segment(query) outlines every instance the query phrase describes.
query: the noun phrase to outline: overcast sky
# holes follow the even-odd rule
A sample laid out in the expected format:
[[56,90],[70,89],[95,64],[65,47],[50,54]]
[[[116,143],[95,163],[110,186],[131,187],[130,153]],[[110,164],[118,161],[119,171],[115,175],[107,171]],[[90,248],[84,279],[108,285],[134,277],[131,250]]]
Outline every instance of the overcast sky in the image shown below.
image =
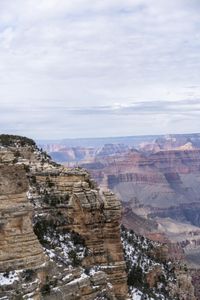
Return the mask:
[[33,138],[52,139],[68,137],[91,137],[193,132],[200,132],[200,0],[57,0],[0,0],[0,132],[25,135]]

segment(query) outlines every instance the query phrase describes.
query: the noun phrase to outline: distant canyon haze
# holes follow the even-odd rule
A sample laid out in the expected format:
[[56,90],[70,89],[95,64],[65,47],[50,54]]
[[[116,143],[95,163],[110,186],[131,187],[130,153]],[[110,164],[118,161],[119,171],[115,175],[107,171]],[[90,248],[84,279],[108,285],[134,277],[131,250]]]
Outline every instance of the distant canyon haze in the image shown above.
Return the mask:
[[60,141],[38,141],[38,144],[56,161],[67,166],[79,166],[88,170],[93,178],[96,180],[102,189],[110,189],[116,194],[121,201],[123,206],[123,222],[126,227],[133,229],[138,233],[146,236],[152,239],[166,242],[171,244],[172,256],[184,256],[190,266],[196,268],[200,268],[200,133],[194,134],[177,134],[153,136],[140,136],[101,138],[79,139],[67,139]]

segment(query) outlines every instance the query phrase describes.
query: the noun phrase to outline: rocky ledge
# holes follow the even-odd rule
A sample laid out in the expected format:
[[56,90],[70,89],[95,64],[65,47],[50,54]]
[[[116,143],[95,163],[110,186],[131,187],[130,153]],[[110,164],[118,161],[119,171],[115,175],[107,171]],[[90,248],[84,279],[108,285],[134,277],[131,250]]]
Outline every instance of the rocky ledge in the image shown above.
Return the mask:
[[106,191],[101,193],[89,176],[87,172],[81,169],[67,169],[52,162],[48,155],[37,148],[35,144],[17,137],[1,142],[0,155],[0,243],[1,248],[0,255],[0,299],[69,299],[128,299],[127,278],[123,250],[120,238],[121,205],[113,193]]
[[[46,258],[43,249],[33,231],[32,220],[33,207],[29,202],[26,195],[28,188],[28,183],[23,166],[10,165],[0,164],[0,245],[0,298],[4,296],[8,297],[8,299],[12,299],[12,295],[24,294],[24,296],[32,292],[36,300],[39,296],[39,286],[42,281],[42,276],[46,263]],[[34,271],[34,280],[30,280],[25,289],[22,284],[24,275],[25,278],[31,269],[31,275]],[[13,288],[8,289],[11,285]]]

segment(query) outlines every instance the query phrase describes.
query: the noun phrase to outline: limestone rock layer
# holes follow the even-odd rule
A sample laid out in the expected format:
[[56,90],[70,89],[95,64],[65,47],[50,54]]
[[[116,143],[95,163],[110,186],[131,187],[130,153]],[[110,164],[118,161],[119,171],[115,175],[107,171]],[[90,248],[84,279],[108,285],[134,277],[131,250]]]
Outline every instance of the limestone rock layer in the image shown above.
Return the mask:
[[52,162],[49,157],[35,146],[31,145],[21,147],[15,147],[16,146],[0,149],[0,299],[14,300],[19,299],[58,299],[84,300],[103,299],[120,300],[129,299],[127,284],[127,278],[122,246],[120,239],[121,205],[114,194],[108,191],[100,192],[96,185],[90,178],[87,172],[81,169],[67,169]]
[[[125,265],[122,246],[120,239],[121,203],[116,198],[114,194],[109,191],[101,193],[96,188],[89,186],[92,184],[89,179],[87,173],[77,174],[70,172],[61,173],[59,176],[51,173],[48,174],[48,182],[50,182],[52,186],[51,194],[57,195],[68,195],[68,200],[62,204],[58,202],[56,206],[57,210],[64,215],[68,223],[64,225],[64,229],[68,229],[78,233],[84,238],[86,244],[91,254],[83,260],[83,267],[99,266],[97,267],[107,273],[108,278],[114,289],[117,299],[126,299],[127,295],[127,276],[125,270]],[[47,173],[43,174],[36,174],[36,179],[39,186],[45,190],[47,189],[46,184]],[[34,197],[35,204],[38,200],[41,206],[46,204],[42,203],[44,199],[36,193]],[[59,226],[63,227],[63,225],[57,225]]]
[[[21,166],[0,164],[0,272],[1,276],[4,280],[0,284],[0,296],[7,296],[7,299],[13,299],[17,296],[15,293],[19,285],[19,293],[24,295],[31,290],[33,299],[39,299],[39,292],[40,274],[46,263],[46,258],[43,252],[43,250],[36,236],[33,231],[32,221],[33,207],[29,202],[26,195],[28,188],[28,181],[23,167]],[[34,270],[36,282],[31,284],[31,288],[27,286],[24,290],[20,283],[20,278],[21,270],[27,270],[30,269]],[[3,282],[12,282],[15,278],[18,280],[18,284],[3,286]]]

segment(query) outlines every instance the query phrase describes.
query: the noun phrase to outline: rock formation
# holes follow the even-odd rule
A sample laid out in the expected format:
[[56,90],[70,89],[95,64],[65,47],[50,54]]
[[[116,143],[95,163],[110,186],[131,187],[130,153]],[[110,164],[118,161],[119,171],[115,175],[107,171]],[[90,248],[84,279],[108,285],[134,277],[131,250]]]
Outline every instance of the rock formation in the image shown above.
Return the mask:
[[[86,257],[82,263],[84,267],[98,266],[99,269],[107,273],[109,280],[113,287],[115,294],[118,299],[125,299],[127,292],[126,275],[122,247],[120,240],[120,233],[121,207],[120,203],[116,198],[112,192],[105,192],[101,195],[90,180],[87,172],[73,170],[68,171],[62,171],[60,174],[51,172],[35,174],[37,188],[48,191],[49,185],[51,185],[50,195],[59,202],[54,204],[60,214],[64,215],[67,224],[58,224],[57,231],[60,227],[67,230],[74,231],[82,236],[90,252],[90,256]],[[47,206],[44,208],[51,207],[52,204],[44,203],[46,195],[40,192],[34,194],[33,198],[29,197],[35,204],[39,202],[40,207]],[[61,204],[59,197],[67,198]],[[46,215],[47,218],[51,213],[48,212]]]
[[[94,162],[84,164],[85,168],[89,169],[96,181],[103,187],[108,187],[122,200],[124,208],[123,220],[124,224],[142,234],[151,237],[160,235],[161,241],[166,238],[174,243],[180,243],[185,246],[186,241],[190,241],[190,246],[198,243],[200,237],[199,232],[200,221],[199,217],[200,207],[200,149],[194,149],[164,150],[154,153],[148,155],[138,151],[133,150],[123,155],[104,158],[105,159],[96,158]],[[191,247],[186,248],[191,250]]]
[[128,266],[128,280],[131,295],[134,294],[140,299],[156,299],[179,300],[196,300],[194,293],[194,287],[192,283],[192,278],[188,273],[186,267],[177,260],[173,263],[168,257],[168,245],[152,241],[136,234],[131,230],[129,231],[122,226],[122,238],[127,266]]
[[85,300],[100,299],[128,299],[128,293],[126,269],[120,235],[121,206],[114,194],[108,191],[100,193],[95,184],[90,178],[86,171],[79,169],[67,169],[52,162],[46,153],[41,152],[35,145],[26,144],[22,146],[21,141],[15,138],[15,142],[0,148],[0,243],[1,247],[0,256],[0,298],[12,300],[17,299],[81,299]]
[[[200,211],[200,135],[198,134],[188,134],[186,135],[178,135],[139,137],[134,137],[124,138],[123,141],[127,146],[137,148],[131,150],[119,153],[111,151],[115,148],[108,145],[104,147],[101,145],[103,155],[98,156],[95,152],[84,161],[79,162],[82,166],[90,171],[94,179],[104,188],[110,188],[123,202],[123,222],[129,229],[133,229],[138,233],[157,241],[167,243],[169,248],[169,254],[175,259],[182,259],[186,258],[190,268],[200,267],[200,221],[199,217]],[[115,144],[116,140],[107,139],[104,143],[111,143]]]
[[[108,190],[104,191],[100,190],[85,170],[80,168],[68,169],[53,162],[47,154],[38,149],[34,142],[26,138],[6,136],[0,138],[0,247],[0,299],[5,300],[32,299],[37,300],[41,299],[50,300],[58,299],[77,300],[89,300],[106,299],[117,300],[134,299],[138,292],[133,289],[136,287],[137,275],[129,264],[133,267],[137,257],[139,262],[143,264],[141,258],[145,258],[144,267],[145,276],[140,274],[149,287],[143,286],[149,292],[142,295],[160,295],[166,300],[183,299],[194,300],[191,282],[186,273],[177,271],[177,276],[173,271],[169,280],[172,286],[161,282],[162,274],[167,280],[168,268],[172,263],[166,265],[164,248],[159,246],[153,249],[151,244],[142,237],[134,241],[133,234],[127,233],[125,237],[121,236],[120,230],[121,214],[121,204],[114,194]],[[180,298],[184,293],[185,285],[192,298]],[[128,294],[127,277],[127,270],[131,282],[130,289],[131,295]],[[172,280],[180,278],[185,281],[183,287]],[[161,267],[156,267],[159,259]],[[141,156],[136,152],[131,155]],[[164,296],[163,291],[167,293],[168,297]],[[126,265],[124,258],[124,252],[126,257]],[[138,205],[136,199],[134,205]],[[142,279],[140,286],[144,284]],[[142,222],[139,217],[138,222]],[[137,243],[139,247],[136,251]],[[156,224],[152,223],[152,227]]]
[[[34,299],[39,299],[39,286],[41,282],[47,259],[39,242],[33,231],[32,221],[31,223],[33,208],[27,198],[26,193],[28,189],[28,181],[23,167],[21,166],[0,164],[0,273],[2,278],[5,274],[4,282],[13,280],[13,289],[7,290],[7,285],[4,287],[0,286],[0,298],[6,295],[10,299],[18,295],[23,294],[26,298],[31,293]],[[29,283],[25,288],[19,284],[16,287],[15,279],[22,283],[24,281],[22,276],[26,276],[26,272],[24,273],[20,270],[31,270],[35,273],[34,280],[31,277]]]

